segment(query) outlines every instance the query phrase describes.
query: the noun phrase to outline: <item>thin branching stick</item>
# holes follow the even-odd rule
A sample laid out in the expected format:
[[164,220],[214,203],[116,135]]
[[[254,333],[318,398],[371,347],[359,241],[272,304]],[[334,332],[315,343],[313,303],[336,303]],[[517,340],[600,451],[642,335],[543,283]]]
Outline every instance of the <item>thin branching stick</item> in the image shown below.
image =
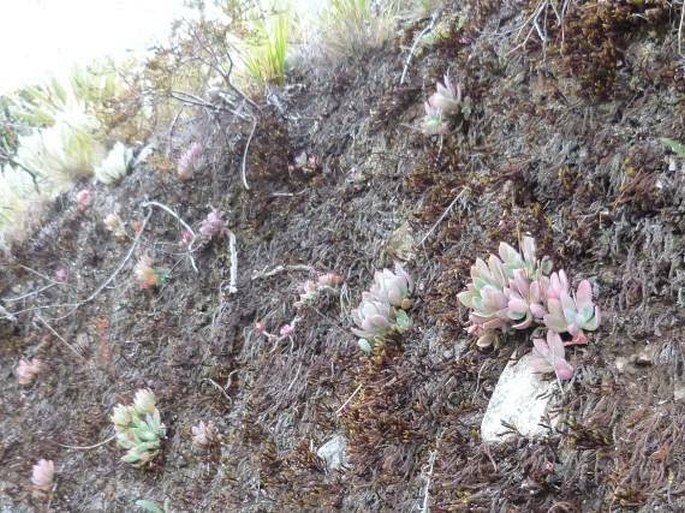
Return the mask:
[[74,446],[63,444],[58,443],[57,445],[64,448],[76,450],[89,450],[97,448],[102,446],[112,441],[116,438],[116,435],[113,435],[108,438],[100,442],[93,445],[87,446]]
[[211,384],[220,391],[225,398],[231,403],[233,402],[231,398],[228,394],[225,389],[220,386],[217,382],[210,378],[204,378],[203,382],[204,381],[208,382]]
[[55,330],[39,315],[36,315],[36,318],[46,327],[47,327],[50,332],[64,344],[76,355],[85,362],[87,363],[87,359],[80,353],[70,344]]
[[428,468],[422,477],[424,478],[426,484],[425,485],[423,501],[421,511],[421,513],[429,513],[430,509],[429,510],[430,487],[431,481],[436,455],[436,451],[431,451],[429,458]]
[[36,290],[27,293],[20,296],[8,298],[4,300],[8,303],[19,301],[39,294],[44,291],[56,286],[56,283],[51,283]]
[[190,233],[192,238],[188,246],[188,250],[187,254],[192,266],[193,270],[197,273],[199,272],[194,259],[192,255],[192,251],[193,245],[197,238],[195,233],[188,223],[187,223],[175,212],[167,206],[161,203],[154,201],[145,201],[141,206],[145,207],[149,207],[153,206],[159,208],[163,210],[172,216],[179,221],[186,230]]
[[678,30],[678,52],[681,57],[683,57],[682,46],[682,37],[683,27],[685,20],[685,0],[681,4],[681,13]]
[[339,415],[351,401],[357,394],[362,389],[362,385],[360,384],[355,390],[348,398],[338,409],[334,414],[335,415]]
[[87,298],[75,304],[71,310],[62,316],[52,319],[55,320],[60,320],[66,318],[77,310],[82,306],[90,302],[96,297],[110,284],[131,258],[135,249],[138,244],[146,226],[152,214],[152,209],[150,209],[143,221],[143,222],[126,255],[114,272]]
[[412,58],[413,58],[416,48],[423,37],[433,28],[437,18],[437,13],[434,13],[430,21],[429,25],[424,28],[415,39],[410,49],[409,54],[407,57],[403,71],[400,80],[400,86],[404,83],[409,66]]
[[11,322],[15,322],[17,321],[16,314],[8,311],[0,304],[0,315],[3,315],[4,317],[5,318]]
[[273,276],[282,272],[290,271],[315,272],[315,269],[311,266],[303,264],[294,264],[292,265],[278,265],[274,268],[267,271],[266,268],[262,271],[253,271],[251,279],[252,281],[269,277]]
[[233,294],[237,292],[238,259],[236,238],[232,231],[228,233],[229,241],[230,265],[229,286],[228,293]]
[[464,187],[460,192],[452,201],[434,224],[428,231],[424,236],[419,243],[419,245],[423,245],[423,244],[429,237],[437,227],[445,218],[456,203],[458,201],[463,199],[466,194],[468,194],[468,188]]
[[241,176],[244,188],[247,190],[251,190],[247,182],[246,177],[247,157],[250,145],[256,129],[257,125],[257,118],[253,116],[253,124],[252,129],[248,138],[244,149],[242,161]]

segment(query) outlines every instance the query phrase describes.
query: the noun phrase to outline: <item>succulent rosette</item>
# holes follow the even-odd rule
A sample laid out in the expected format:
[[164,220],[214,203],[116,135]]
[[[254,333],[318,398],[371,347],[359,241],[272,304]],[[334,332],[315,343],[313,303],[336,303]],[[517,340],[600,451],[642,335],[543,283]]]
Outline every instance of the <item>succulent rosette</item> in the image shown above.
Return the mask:
[[431,107],[437,110],[447,116],[452,116],[460,112],[462,97],[461,85],[457,83],[453,83],[448,75],[445,75],[443,83],[438,82],[436,85],[436,92],[431,95],[427,103]]
[[393,272],[388,269],[384,269],[381,271],[376,271],[374,275],[374,283],[369,291],[370,296],[381,302],[385,302],[391,305],[399,308],[406,309],[411,306],[410,296],[413,286],[412,280],[400,264],[396,263]]
[[547,300],[548,313],[544,317],[544,323],[549,329],[559,333],[566,332],[570,333],[576,342],[583,342],[587,339],[583,331],[594,331],[599,327],[600,319],[599,308],[592,302],[592,288],[589,280],[582,280],[578,286],[576,292],[573,296],[567,291],[561,289],[559,298],[551,297]]
[[534,348],[532,353],[533,359],[532,365],[536,372],[543,373],[554,372],[560,381],[569,380],[573,376],[574,370],[570,364],[565,358],[565,350],[563,342],[559,334],[553,331],[549,330],[546,335],[546,339],[534,338],[533,340]]
[[527,279],[525,271],[521,269],[514,270],[514,277],[510,282],[510,287],[504,292],[508,299],[507,307],[508,311],[507,315],[512,321],[516,321],[512,328],[521,330],[530,327],[535,319],[542,319],[546,312],[543,303],[542,287],[538,281],[531,281]]
[[392,330],[395,325],[396,321],[395,311],[390,304],[376,299],[368,293],[364,292],[362,297],[362,301],[358,308],[352,311],[352,319],[359,328],[352,328],[352,332],[358,336],[367,339],[381,338],[388,334]]
[[393,271],[386,269],[374,273],[374,282],[369,291],[362,293],[362,300],[359,306],[353,310],[351,315],[356,327],[352,329],[353,333],[360,337],[359,346],[364,352],[371,352],[375,343],[382,340],[392,332],[402,333],[408,330],[412,324],[411,319],[405,310],[411,306],[410,296],[413,289],[413,280],[400,264],[396,263]]

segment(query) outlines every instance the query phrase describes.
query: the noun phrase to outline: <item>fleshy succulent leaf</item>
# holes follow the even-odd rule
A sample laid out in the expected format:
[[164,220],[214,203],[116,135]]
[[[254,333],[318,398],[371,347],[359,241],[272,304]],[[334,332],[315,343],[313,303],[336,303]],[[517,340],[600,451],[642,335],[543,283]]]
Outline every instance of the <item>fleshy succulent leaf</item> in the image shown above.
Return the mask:
[[534,348],[532,354],[533,358],[532,365],[536,372],[543,373],[554,372],[559,380],[567,380],[572,377],[574,370],[565,358],[565,351],[563,343],[559,334],[549,329],[546,339],[534,338],[533,340]]

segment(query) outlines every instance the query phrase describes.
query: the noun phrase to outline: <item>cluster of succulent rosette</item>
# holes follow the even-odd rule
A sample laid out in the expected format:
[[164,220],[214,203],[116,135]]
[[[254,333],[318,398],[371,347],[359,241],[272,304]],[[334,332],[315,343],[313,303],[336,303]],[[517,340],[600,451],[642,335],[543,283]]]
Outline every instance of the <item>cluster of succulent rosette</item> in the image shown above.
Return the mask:
[[396,263],[394,267],[394,272],[389,269],[385,269],[375,272],[373,284],[369,290],[362,293],[362,300],[360,304],[352,313],[352,319],[358,327],[352,329],[353,333],[360,337],[359,345],[362,350],[369,353],[373,351],[374,346],[383,340],[392,333],[402,333],[408,330],[412,324],[411,320],[406,312],[411,306],[410,296],[413,288],[413,283],[411,278],[400,264]]
[[165,436],[166,428],[161,422],[160,414],[156,406],[156,398],[152,391],[145,389],[137,390],[133,405],[128,406],[119,404],[115,407],[111,418],[116,432],[116,443],[128,452],[122,457],[122,461],[137,467],[144,465],[153,459],[159,452],[161,445],[161,439]]
[[[586,331],[596,331],[600,322],[600,314],[592,299],[592,288],[589,280],[582,280],[574,292],[564,271],[552,272],[550,259],[537,260],[536,256],[535,240],[531,237],[523,237],[520,246],[520,253],[506,243],[500,243],[498,255],[490,255],[487,262],[479,258],[471,269],[471,281],[465,290],[458,295],[459,302],[470,309],[468,332],[477,336],[477,346],[488,347],[499,342],[499,331],[535,329],[533,335],[535,366],[539,372],[554,372],[560,380],[570,379],[574,370],[565,359],[564,345],[587,343]],[[547,328],[546,338],[537,336]]]

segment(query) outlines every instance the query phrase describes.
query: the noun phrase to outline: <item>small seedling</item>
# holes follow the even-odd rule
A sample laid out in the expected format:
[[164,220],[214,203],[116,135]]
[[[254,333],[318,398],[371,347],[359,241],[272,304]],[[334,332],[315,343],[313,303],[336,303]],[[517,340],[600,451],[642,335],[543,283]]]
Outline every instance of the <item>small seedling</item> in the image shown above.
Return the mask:
[[205,423],[204,421],[200,421],[197,425],[191,427],[191,439],[193,446],[202,449],[206,448],[213,444],[216,440],[216,427],[212,421]]
[[445,75],[443,83],[438,82],[436,85],[436,92],[431,95],[424,105],[425,109],[425,115],[423,121],[423,130],[424,134],[429,136],[436,135],[445,135],[449,132],[450,126],[450,120],[461,114],[464,118],[468,118],[470,113],[470,102],[468,98],[463,98],[461,84],[452,82],[449,75]]

